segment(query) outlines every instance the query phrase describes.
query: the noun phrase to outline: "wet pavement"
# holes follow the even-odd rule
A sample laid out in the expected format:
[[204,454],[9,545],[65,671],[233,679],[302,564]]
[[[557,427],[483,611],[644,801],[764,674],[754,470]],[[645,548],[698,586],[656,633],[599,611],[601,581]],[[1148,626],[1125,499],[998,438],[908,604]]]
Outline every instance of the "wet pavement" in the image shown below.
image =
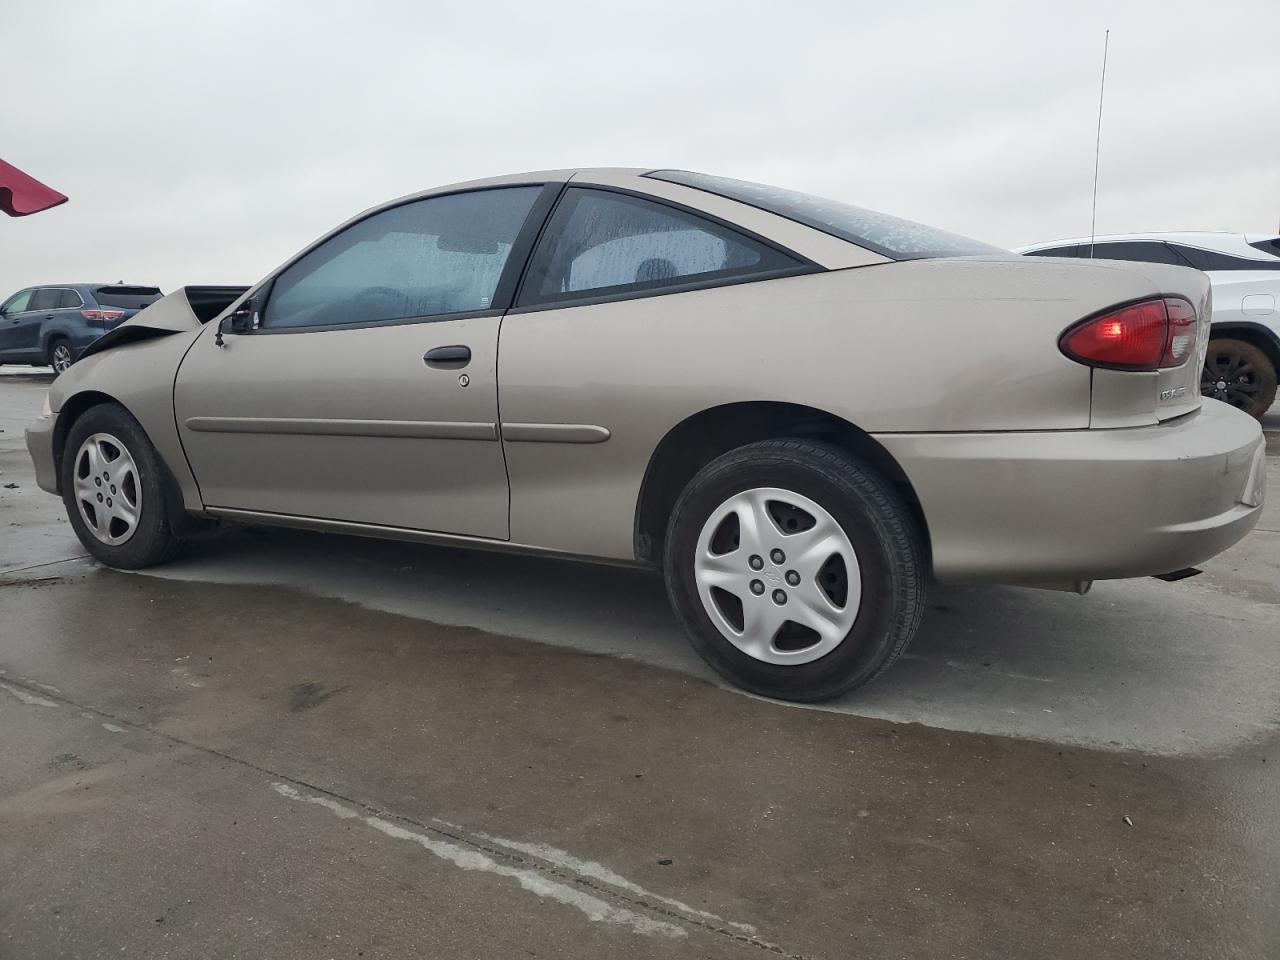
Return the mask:
[[236,530],[205,538],[175,565],[143,575],[112,572],[85,561],[56,500],[36,490],[21,442],[21,424],[37,412],[48,377],[3,373],[0,389],[0,957],[753,957],[1268,957],[1280,954],[1280,435],[1271,444],[1269,509],[1259,530],[1191,581],[1100,584],[1088,597],[1006,588],[936,589],[924,630],[904,661],[873,687],[831,705],[804,709],[751,698],[717,684],[679,637],[656,577],[624,570],[284,531]]

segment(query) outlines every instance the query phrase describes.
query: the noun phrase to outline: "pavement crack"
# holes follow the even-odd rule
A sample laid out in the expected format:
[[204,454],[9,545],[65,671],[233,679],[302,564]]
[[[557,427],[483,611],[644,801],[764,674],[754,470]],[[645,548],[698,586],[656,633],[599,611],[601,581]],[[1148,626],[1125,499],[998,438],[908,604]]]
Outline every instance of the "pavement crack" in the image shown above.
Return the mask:
[[321,795],[311,800],[334,811],[337,802],[352,808],[343,815],[358,816],[392,836],[408,839],[395,833],[394,823],[408,824],[430,837],[437,837],[524,871],[535,872],[559,883],[589,890],[597,897],[622,903],[684,926],[697,928],[706,933],[790,960],[816,960],[811,955],[794,952],[767,940],[732,929],[728,922],[719,922],[686,913],[665,904],[621,891],[614,887],[493,843],[454,825],[445,826],[391,811],[332,789],[262,765],[245,758],[140,724],[129,718],[61,694],[41,695],[49,688],[28,680],[5,675],[2,685],[25,702],[28,696],[43,700],[48,706],[57,706],[57,701],[125,729],[135,731],[239,766],[272,779],[272,789],[293,800],[287,791],[299,787]]
[[66,558],[14,568],[6,569],[0,572],[7,577],[13,574],[76,561],[90,558],[88,554],[83,554]]

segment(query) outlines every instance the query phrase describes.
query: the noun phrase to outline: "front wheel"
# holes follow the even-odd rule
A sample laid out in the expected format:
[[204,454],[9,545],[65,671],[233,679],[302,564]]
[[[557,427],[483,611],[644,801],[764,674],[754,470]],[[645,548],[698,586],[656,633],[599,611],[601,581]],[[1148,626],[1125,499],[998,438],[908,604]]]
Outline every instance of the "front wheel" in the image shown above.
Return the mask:
[[1264,352],[1252,344],[1234,339],[1210,339],[1207,350],[1202,375],[1202,394],[1228,403],[1260,420],[1275,401],[1277,390],[1277,369]]
[[92,408],[73,423],[64,448],[60,476],[63,501],[73,528],[88,552],[98,560],[115,568],[134,569],[155,565],[173,557],[182,545],[173,519],[181,515],[181,507],[162,461],[137,421],[123,408],[111,403]]
[[697,651],[718,673],[749,691],[796,702],[829,699],[870,681],[890,666],[914,636],[924,612],[925,568],[919,533],[912,517],[892,488],[869,467],[836,447],[796,439],[753,443],[723,455],[698,472],[679,498],[668,526],[664,562],[669,596]]

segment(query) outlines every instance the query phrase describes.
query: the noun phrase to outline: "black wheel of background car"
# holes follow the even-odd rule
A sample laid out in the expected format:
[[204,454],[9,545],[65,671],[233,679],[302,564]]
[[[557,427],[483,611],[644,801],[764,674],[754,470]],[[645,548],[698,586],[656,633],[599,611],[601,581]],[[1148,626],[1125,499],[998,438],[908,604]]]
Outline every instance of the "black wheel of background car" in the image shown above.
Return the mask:
[[65,338],[56,338],[50,342],[49,353],[49,364],[59,375],[72,365],[73,359],[70,344]]
[[663,555],[668,595],[696,650],[721,675],[749,691],[781,699],[806,702],[828,699],[866,683],[888,668],[912,640],[924,613],[925,563],[920,533],[910,513],[893,489],[869,466],[836,447],[802,440],[771,440],[750,444],[726,453],[703,468],[681,493],[669,522]]
[[112,403],[89,408],[71,427],[61,456],[60,479],[63,499],[72,527],[88,552],[106,565],[126,569],[137,569],[165,562],[175,555],[183,544],[174,518],[183,516],[175,488],[165,467],[140,425],[125,409]]
[[1277,369],[1261,349],[1247,342],[1231,339],[1211,339],[1208,345],[1202,377],[1202,394],[1228,403],[1259,419],[1268,411],[1275,401],[1277,390]]

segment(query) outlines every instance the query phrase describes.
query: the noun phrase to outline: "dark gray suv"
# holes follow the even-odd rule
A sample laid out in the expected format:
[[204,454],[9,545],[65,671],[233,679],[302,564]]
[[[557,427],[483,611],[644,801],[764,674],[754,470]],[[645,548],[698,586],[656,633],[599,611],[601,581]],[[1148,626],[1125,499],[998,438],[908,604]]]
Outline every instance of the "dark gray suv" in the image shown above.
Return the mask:
[[88,344],[160,298],[162,294],[158,287],[118,284],[66,284],[31,287],[20,291],[0,304],[0,364],[50,365],[59,373],[69,367]]

